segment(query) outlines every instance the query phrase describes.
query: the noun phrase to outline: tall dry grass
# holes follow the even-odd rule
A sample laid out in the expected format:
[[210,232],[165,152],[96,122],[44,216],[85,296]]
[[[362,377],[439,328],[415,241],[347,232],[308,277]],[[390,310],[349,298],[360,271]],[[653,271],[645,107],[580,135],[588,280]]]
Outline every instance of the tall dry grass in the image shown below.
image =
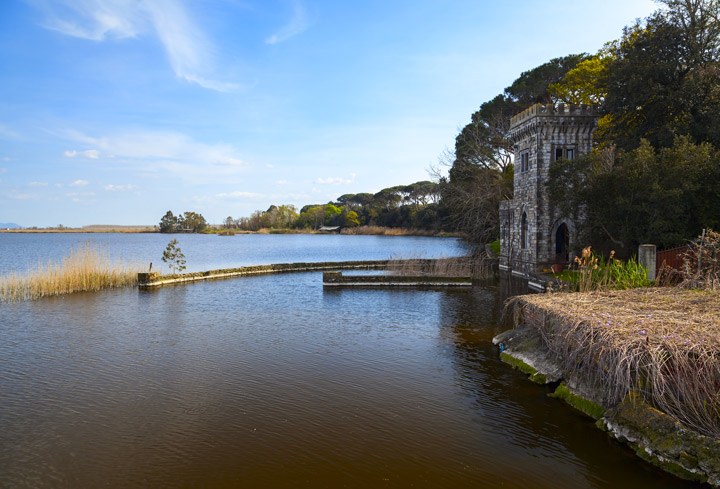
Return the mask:
[[0,276],[0,302],[8,302],[37,299],[42,297],[63,295],[81,291],[96,291],[109,288],[132,286],[137,285],[137,273],[143,269],[139,264],[130,262],[120,263],[110,261],[105,253],[89,241],[79,246],[72,248],[68,254],[58,262],[40,263],[37,268],[24,274],[12,273]]
[[720,289],[720,233],[716,232],[711,229],[705,229],[701,235],[689,245],[688,250],[683,257],[683,280],[680,286],[686,288],[695,288]]
[[630,392],[638,392],[647,401],[699,432],[714,437],[720,436],[720,306],[720,291],[706,290],[686,290],[678,288],[646,288],[618,291],[603,291],[579,294],[538,294],[513,298],[507,305],[521,315],[526,324],[539,330],[545,343],[562,363],[565,372],[583,376],[606,395],[606,402],[611,405],[620,401]]
[[419,229],[395,228],[367,225],[369,226],[347,227],[341,229],[341,234],[354,235],[374,235],[397,236],[433,236],[437,234],[432,231]]

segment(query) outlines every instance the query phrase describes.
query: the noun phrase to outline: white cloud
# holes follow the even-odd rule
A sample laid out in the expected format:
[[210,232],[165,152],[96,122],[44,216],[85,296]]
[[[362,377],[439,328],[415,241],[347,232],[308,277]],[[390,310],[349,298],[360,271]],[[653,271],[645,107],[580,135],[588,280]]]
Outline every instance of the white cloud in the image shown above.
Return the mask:
[[357,174],[353,173],[350,175],[350,179],[345,179],[341,177],[329,177],[324,179],[319,177],[315,182],[319,184],[332,185],[348,184],[353,182]]
[[184,6],[181,0],[157,0],[145,1],[123,0],[34,0],[34,4],[45,14],[45,27],[66,35],[94,41],[104,41],[108,39],[137,38],[148,32],[154,33],[163,45],[169,62],[176,76],[209,89],[220,91],[230,91],[238,88],[237,84],[208,79],[206,75],[212,69],[213,49]]
[[73,187],[83,187],[88,185],[89,183],[88,181],[80,179],[77,180],[69,184],[68,186]]
[[115,185],[109,184],[104,187],[105,191],[118,192],[123,192],[136,190],[139,188],[136,186],[131,184],[123,185]]
[[98,150],[87,150],[83,151],[69,150],[63,152],[63,156],[71,158],[78,157],[78,156],[87,158],[92,159],[99,159],[100,153]]
[[236,198],[255,197],[259,197],[260,194],[248,192],[240,191],[233,192],[227,193],[222,193],[216,194],[216,197],[221,198]]
[[308,27],[307,14],[302,4],[297,0],[293,2],[293,15],[290,21],[277,32],[266,39],[264,43],[271,44],[276,44],[287,40],[305,31]]
[[65,133],[65,136],[73,140],[95,148],[87,151],[94,151],[121,164],[138,166],[149,176],[157,175],[177,177],[196,183],[216,180],[222,176],[222,183],[229,183],[228,178],[235,175],[247,166],[234,147],[225,143],[211,144],[197,141],[185,134],[167,131],[153,131],[128,133],[99,137],[92,137],[72,130]]
[[32,187],[41,187],[48,186],[48,183],[46,182],[42,182],[32,181],[34,182],[30,182],[28,185]]

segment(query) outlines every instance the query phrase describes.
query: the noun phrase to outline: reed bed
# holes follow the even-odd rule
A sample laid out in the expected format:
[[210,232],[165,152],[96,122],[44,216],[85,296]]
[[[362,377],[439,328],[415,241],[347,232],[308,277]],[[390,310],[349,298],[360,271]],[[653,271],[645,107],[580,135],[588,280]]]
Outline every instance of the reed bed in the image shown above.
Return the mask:
[[397,256],[391,257],[387,267],[390,273],[398,275],[419,275],[467,277],[474,279],[484,279],[494,276],[495,261],[482,250],[469,255],[460,257],[443,257],[435,259],[428,259],[417,256],[408,258]]
[[645,288],[637,289],[568,294],[562,293],[514,297],[508,304],[517,317],[521,313],[525,323],[538,329],[547,345],[563,363],[564,372],[582,375],[605,394],[610,405],[620,402],[631,390],[640,393],[644,399],[702,434],[720,438],[720,290],[688,290],[676,288]]
[[341,234],[354,235],[375,235],[398,236],[436,236],[435,232],[429,230],[400,228],[394,228],[379,226],[360,226],[358,227],[347,227],[341,229]]
[[68,254],[58,262],[40,263],[36,270],[31,270],[24,274],[12,273],[0,276],[0,302],[9,302],[38,299],[42,297],[57,296],[82,291],[96,291],[109,288],[132,286],[137,285],[137,273],[143,269],[139,264],[129,262],[125,263],[111,262],[103,251],[89,241],[78,247],[73,247]]

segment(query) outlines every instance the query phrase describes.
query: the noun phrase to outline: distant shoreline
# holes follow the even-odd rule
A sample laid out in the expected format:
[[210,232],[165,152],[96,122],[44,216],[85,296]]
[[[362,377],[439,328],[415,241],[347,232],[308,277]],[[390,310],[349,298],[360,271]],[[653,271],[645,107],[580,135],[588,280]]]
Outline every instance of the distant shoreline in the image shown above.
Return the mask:
[[[258,234],[331,234],[354,235],[397,236],[451,237],[458,238],[465,237],[458,233],[437,232],[437,233],[426,230],[418,229],[390,228],[371,226],[362,226],[360,227],[342,229],[339,233],[302,229],[261,229],[257,231],[234,230],[230,233],[223,235]],[[102,233],[154,233],[161,234],[156,226],[127,226],[93,225],[80,228],[66,228],[60,229],[36,228],[0,229],[0,233],[11,234],[39,234],[43,233],[52,234],[68,233],[72,234],[91,233],[95,234]],[[199,233],[165,233],[168,234],[220,234],[225,228],[218,228]]]

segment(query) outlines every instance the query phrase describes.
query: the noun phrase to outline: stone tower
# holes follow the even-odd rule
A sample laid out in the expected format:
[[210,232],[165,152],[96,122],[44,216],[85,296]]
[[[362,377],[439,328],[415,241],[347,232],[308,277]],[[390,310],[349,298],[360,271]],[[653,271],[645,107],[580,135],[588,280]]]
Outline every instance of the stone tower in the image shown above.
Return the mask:
[[561,158],[573,159],[590,151],[592,146],[592,135],[597,126],[597,107],[585,105],[545,105],[537,104],[511,118],[510,135],[514,144],[514,198],[500,203],[501,250],[500,259],[500,270],[527,277],[531,273],[541,272],[554,264],[566,264],[569,260],[569,249],[574,245],[576,224],[572,219],[560,216],[549,202],[546,185],[550,163]]

